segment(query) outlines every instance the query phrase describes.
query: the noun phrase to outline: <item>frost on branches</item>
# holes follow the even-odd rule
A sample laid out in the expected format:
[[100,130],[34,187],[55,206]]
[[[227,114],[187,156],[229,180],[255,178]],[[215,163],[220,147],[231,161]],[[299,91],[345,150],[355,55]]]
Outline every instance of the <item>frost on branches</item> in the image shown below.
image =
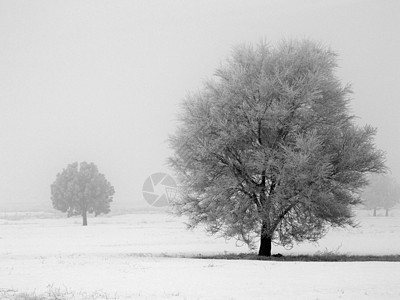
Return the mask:
[[253,247],[260,240],[259,255],[271,256],[271,242],[290,247],[293,243],[307,240],[316,241],[325,234],[329,226],[354,225],[351,207],[361,202],[357,193],[367,184],[367,173],[379,173],[385,170],[383,153],[374,146],[375,129],[369,126],[359,127],[355,125],[348,109],[350,87],[342,85],[334,73],[336,66],[336,54],[323,46],[309,41],[287,41],[272,47],[262,43],[255,48],[242,46],[235,49],[232,56],[215,74],[215,78],[207,82],[201,91],[187,96],[183,102],[177,131],[170,139],[171,148],[175,151],[169,162],[178,175],[181,191],[180,196],[172,204],[177,214],[188,216],[191,227],[204,224],[211,233],[221,233],[227,238],[235,237]]

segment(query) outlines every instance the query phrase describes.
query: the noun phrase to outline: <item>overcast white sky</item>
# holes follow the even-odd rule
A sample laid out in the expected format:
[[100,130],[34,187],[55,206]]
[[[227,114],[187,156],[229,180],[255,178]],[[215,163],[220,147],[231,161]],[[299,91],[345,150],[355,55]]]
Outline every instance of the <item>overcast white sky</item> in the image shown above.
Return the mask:
[[174,130],[174,121],[181,99],[189,92],[201,88],[202,84],[229,55],[233,46],[242,43],[258,43],[262,37],[273,43],[283,38],[310,38],[328,45],[340,55],[338,75],[346,82],[351,82],[354,90],[352,112],[359,117],[359,124],[368,123],[378,128],[377,145],[387,152],[388,164],[396,177],[400,178],[400,2],[396,0],[378,1],[340,1],[336,0],[276,1],[147,1],[28,1],[0,0],[0,210],[8,208],[10,203],[19,203],[24,207],[46,202],[51,207],[49,187],[56,175],[69,163],[76,161],[94,162],[116,188],[115,203],[127,207],[146,206],[141,191],[144,180],[154,172],[169,171],[165,164],[169,152],[166,140]]

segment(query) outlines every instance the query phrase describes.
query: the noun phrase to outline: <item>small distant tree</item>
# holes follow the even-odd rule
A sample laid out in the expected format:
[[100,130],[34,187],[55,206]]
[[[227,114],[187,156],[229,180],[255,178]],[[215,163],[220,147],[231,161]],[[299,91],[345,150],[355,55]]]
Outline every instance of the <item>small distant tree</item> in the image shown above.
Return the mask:
[[94,213],[96,216],[102,213],[107,214],[110,210],[110,203],[114,194],[114,188],[106,179],[104,175],[100,173],[94,163],[81,162],[79,167],[77,162],[68,165],[61,173],[57,174],[55,182],[51,186],[51,198],[54,208],[63,212],[67,212],[68,217],[77,215],[81,215],[83,219],[83,226],[87,226],[87,214]]
[[174,154],[169,161],[177,174],[181,190],[180,197],[176,197],[172,204],[177,214],[188,215],[191,228],[203,223],[210,233],[221,233],[227,238],[234,237],[251,245],[259,238],[259,255],[271,256],[271,242],[287,246],[306,240],[316,241],[325,234],[328,226],[354,225],[352,207],[360,202],[358,191],[367,184],[366,174],[385,171],[383,153],[374,146],[375,129],[369,126],[361,127],[355,125],[348,109],[350,87],[342,85],[335,75],[336,53],[320,45],[306,40],[283,42],[274,47],[262,43],[257,48],[242,46],[235,49],[231,58],[215,72],[216,79],[208,81],[200,92],[189,95],[183,101],[179,127],[170,140]]
[[389,210],[393,208],[396,204],[400,203],[400,186],[396,180],[392,177],[385,175],[375,175],[370,177],[369,184],[366,188],[363,193],[364,205],[369,209],[373,209],[373,215],[376,216],[377,209],[383,208],[386,211],[384,215],[389,216]]

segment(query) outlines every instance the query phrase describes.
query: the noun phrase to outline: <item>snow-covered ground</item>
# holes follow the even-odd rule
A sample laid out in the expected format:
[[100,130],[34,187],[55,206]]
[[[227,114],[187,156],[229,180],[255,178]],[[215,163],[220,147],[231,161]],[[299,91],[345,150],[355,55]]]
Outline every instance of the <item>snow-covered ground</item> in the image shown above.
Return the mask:
[[[193,255],[208,255],[230,252],[238,253],[249,252],[247,246],[205,234],[202,230],[186,231],[183,220],[161,213],[145,213],[107,217],[89,218],[89,227],[82,227],[80,219],[39,218],[36,214],[26,218],[14,218],[0,219],[0,292],[7,290],[40,294],[52,292],[58,292],[73,299],[284,299],[400,299],[400,263],[384,262],[350,262],[344,263],[249,261],[183,258]],[[317,245],[305,243],[288,250],[278,247],[273,247],[273,252],[285,254],[310,254],[327,251],[350,254],[400,254],[400,216],[372,217],[366,211],[359,214],[360,228],[331,230]]]

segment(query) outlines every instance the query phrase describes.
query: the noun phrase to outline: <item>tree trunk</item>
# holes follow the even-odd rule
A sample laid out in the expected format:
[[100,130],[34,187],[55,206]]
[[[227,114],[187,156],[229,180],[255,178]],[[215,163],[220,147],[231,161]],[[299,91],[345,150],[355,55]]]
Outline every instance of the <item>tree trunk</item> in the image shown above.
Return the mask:
[[272,239],[268,231],[268,226],[266,222],[264,220],[262,224],[261,233],[260,246],[258,256],[271,256],[271,247]]
[[373,211],[373,215],[375,218],[376,214],[377,209],[375,207]]
[[388,217],[389,215],[389,210],[390,209],[386,208],[386,212],[385,216]]
[[87,211],[85,210],[84,209],[82,213],[83,221],[83,226],[87,226]]
[[271,248],[272,238],[267,235],[262,235],[261,238],[260,246],[258,256],[271,256]]

